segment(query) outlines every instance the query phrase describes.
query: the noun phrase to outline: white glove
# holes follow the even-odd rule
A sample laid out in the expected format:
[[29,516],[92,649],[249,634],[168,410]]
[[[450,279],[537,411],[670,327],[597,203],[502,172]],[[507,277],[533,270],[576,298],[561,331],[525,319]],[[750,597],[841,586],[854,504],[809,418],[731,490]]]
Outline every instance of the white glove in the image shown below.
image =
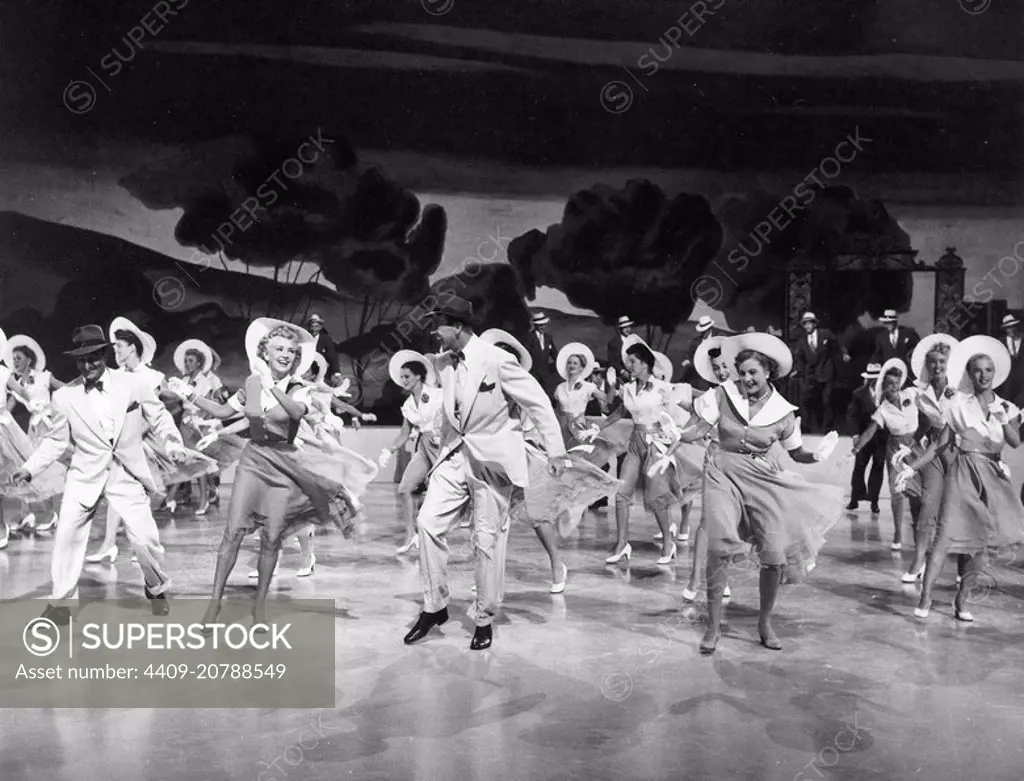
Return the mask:
[[174,377],[167,380],[168,390],[182,399],[187,401],[191,398],[195,391],[194,387],[187,381],[183,378],[178,377]]
[[594,425],[589,428],[581,432],[578,436],[581,442],[590,443],[594,441],[600,434],[600,430],[598,426]]
[[911,454],[911,449],[906,445],[900,445],[891,457],[891,464],[894,469],[901,470],[904,465],[903,463],[906,457]]
[[349,378],[346,378],[339,386],[333,389],[333,395],[339,398],[344,397],[348,397],[351,395],[348,391],[350,387],[351,382]]
[[274,384],[271,371],[269,366],[263,359],[257,358],[250,362],[251,373],[259,376],[265,389],[273,386]]
[[392,451],[389,449],[384,449],[381,453],[378,459],[378,463],[381,469],[387,468],[386,467],[389,462],[392,456]]
[[830,431],[823,439],[819,447],[814,454],[815,460],[819,462],[827,460],[832,454],[839,440],[839,434],[835,431]]
[[219,434],[216,430],[207,434],[198,441],[195,448],[200,451],[204,451],[211,445],[219,439]]
[[361,421],[369,423],[373,423],[377,421],[376,415],[371,413],[365,413],[360,415]]
[[666,455],[658,459],[647,471],[647,475],[650,477],[664,473],[673,462],[673,457]]
[[1004,404],[1000,404],[991,408],[990,409],[991,418],[1001,425],[1006,425],[1009,421],[1008,411]]
[[591,444],[585,444],[583,445],[579,445],[572,448],[567,452],[571,453],[575,453],[575,452],[591,454],[596,450],[595,446]]
[[899,493],[904,493],[910,480],[914,477],[915,473],[914,469],[908,466],[904,466],[902,470],[898,473],[894,482],[895,490]]

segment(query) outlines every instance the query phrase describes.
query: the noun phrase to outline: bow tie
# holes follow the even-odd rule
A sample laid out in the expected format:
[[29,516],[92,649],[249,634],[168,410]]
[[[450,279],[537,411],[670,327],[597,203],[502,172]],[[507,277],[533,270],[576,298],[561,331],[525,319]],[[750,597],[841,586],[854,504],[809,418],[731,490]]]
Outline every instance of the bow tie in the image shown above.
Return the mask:
[[457,368],[460,362],[465,362],[465,356],[464,352],[460,351],[451,351],[451,357],[453,368]]
[[102,393],[104,384],[102,380],[85,380],[85,391],[86,393],[92,390],[96,390]]

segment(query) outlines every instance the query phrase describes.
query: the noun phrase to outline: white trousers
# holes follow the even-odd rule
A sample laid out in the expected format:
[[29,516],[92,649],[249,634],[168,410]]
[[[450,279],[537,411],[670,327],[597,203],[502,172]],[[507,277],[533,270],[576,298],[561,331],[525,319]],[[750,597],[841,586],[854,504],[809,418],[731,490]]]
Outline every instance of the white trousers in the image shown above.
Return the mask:
[[112,467],[106,484],[98,497],[90,505],[78,499],[81,493],[72,482],[68,484],[62,499],[56,531],[51,566],[52,587],[51,600],[76,599],[79,579],[83,568],[91,526],[101,498],[105,496],[111,509],[123,519],[128,537],[143,572],[146,586],[152,596],[159,595],[168,590],[171,581],[161,566],[164,550],[160,543],[158,530],[150,506],[150,500],[141,483],[126,473],[116,462]]
[[499,607],[504,590],[505,562],[513,484],[503,472],[470,461],[461,449],[436,466],[430,476],[425,497],[417,519],[420,548],[420,563],[425,612],[432,613],[447,607],[451,592],[451,581],[448,568],[450,550],[445,536],[458,526],[465,512],[471,512],[473,520],[472,536],[475,564],[476,595],[474,617],[477,626],[490,626]]

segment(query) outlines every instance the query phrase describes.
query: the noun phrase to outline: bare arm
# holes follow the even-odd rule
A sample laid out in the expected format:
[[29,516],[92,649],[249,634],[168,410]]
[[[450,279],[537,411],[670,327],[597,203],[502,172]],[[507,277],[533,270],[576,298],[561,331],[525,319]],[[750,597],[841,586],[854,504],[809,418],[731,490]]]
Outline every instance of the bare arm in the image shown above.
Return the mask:
[[298,401],[275,386],[271,388],[271,393],[275,399],[292,420],[299,420],[305,416],[308,411],[308,407],[304,402]]
[[227,404],[221,404],[210,399],[200,398],[195,398],[190,401],[204,412],[214,417],[221,419],[229,419],[239,415],[238,411],[233,407]]
[[388,449],[393,452],[405,445],[412,433],[412,428],[408,420],[403,418],[403,422],[399,434]]
[[880,427],[877,422],[872,421],[867,428],[856,440],[851,451],[855,454],[860,450],[874,437]]
[[951,428],[947,425],[942,430],[939,436],[933,440],[918,459],[905,465],[916,472],[928,464],[938,455],[943,452],[952,444],[953,440],[952,432]]

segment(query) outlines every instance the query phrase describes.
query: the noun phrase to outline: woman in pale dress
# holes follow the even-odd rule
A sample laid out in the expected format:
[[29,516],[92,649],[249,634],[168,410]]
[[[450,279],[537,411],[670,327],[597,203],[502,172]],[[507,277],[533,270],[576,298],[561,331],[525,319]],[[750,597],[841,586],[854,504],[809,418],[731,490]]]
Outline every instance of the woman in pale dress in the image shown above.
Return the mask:
[[789,374],[793,357],[784,342],[765,333],[746,333],[725,339],[721,349],[734,363],[739,380],[726,382],[695,400],[694,421],[682,434],[682,441],[700,441],[717,426],[719,445],[707,462],[704,489],[704,524],[708,537],[707,593],[708,601],[708,628],[700,644],[701,654],[713,654],[720,638],[728,563],[753,553],[760,566],[760,605],[758,629],[762,646],[777,651],[783,647],[770,622],[780,585],[799,582],[813,569],[827,532],[842,514],[826,509],[839,505],[845,489],[824,484],[812,484],[798,474],[783,469],[770,451],[777,441],[797,463],[815,463],[829,457],[839,436],[831,431],[816,452],[805,451],[794,407],[772,385]]
[[209,625],[216,620],[227,581],[234,567],[242,541],[250,532],[260,531],[259,576],[253,619],[256,624],[265,624],[265,602],[284,539],[311,524],[339,526],[346,536],[351,536],[359,509],[346,488],[335,476],[347,466],[326,456],[323,450],[305,448],[296,443],[302,421],[310,412],[310,386],[299,379],[314,361],[315,339],[305,329],[271,318],[259,318],[250,325],[246,335],[246,352],[253,370],[244,387],[224,405],[199,397],[195,387],[177,380],[170,389],[184,393],[188,401],[211,416],[228,419],[243,411],[248,421],[251,435],[236,470],[225,532],[220,545],[211,600],[202,623]]
[[[693,366],[700,377],[712,386],[706,393],[714,393],[716,387],[730,380],[735,380],[735,369],[730,363],[729,357],[723,353],[722,346],[726,337],[720,336],[713,336],[701,342],[694,355]],[[689,583],[683,590],[682,594],[684,601],[693,602],[697,599],[701,584],[704,583],[707,569],[708,549],[705,503],[703,502],[700,522],[694,535],[692,568]],[[702,479],[706,478],[707,467],[713,458],[718,445],[717,428],[713,428],[708,434],[704,443],[706,447]],[[727,584],[723,592],[723,600],[729,600],[732,596]]]
[[587,378],[591,375],[595,362],[593,354],[589,347],[579,342],[572,342],[562,347],[556,358],[556,370],[563,380],[555,389],[554,396],[557,406],[557,415],[562,427],[563,438],[567,451],[583,443],[579,436],[591,427],[585,416],[586,407],[593,399],[603,405],[607,404],[609,400],[606,394]]
[[[167,396],[166,378],[164,374],[152,368],[150,364],[155,358],[157,343],[153,337],[125,317],[116,317],[110,325],[109,336],[119,370],[135,378],[158,395]],[[165,453],[157,440],[148,434],[143,437],[143,449],[151,468],[152,476],[165,491],[171,486],[197,475],[210,473],[216,466],[210,459],[189,448],[185,462],[175,462]],[[86,556],[86,563],[115,563],[118,553],[116,538],[121,519],[108,505],[104,537],[96,553]]]
[[671,467],[651,474],[650,468],[678,442],[678,430],[671,413],[673,391],[669,383],[654,376],[656,356],[647,344],[636,335],[629,335],[623,343],[623,363],[634,380],[620,387],[619,391],[623,404],[594,429],[584,435],[586,440],[598,437],[628,415],[634,421],[627,452],[619,474],[621,483],[615,498],[617,540],[614,553],[604,561],[610,565],[632,556],[629,532],[630,511],[634,492],[638,487],[642,489],[646,508],[654,514],[662,535],[662,555],[656,562],[660,565],[670,565],[677,555],[674,526],[671,520],[671,510],[688,500],[683,486],[694,486],[693,490],[699,490],[701,473],[699,461],[692,463],[694,457],[683,457],[687,449],[677,448],[678,455]]
[[433,467],[440,452],[440,440],[443,417],[443,392],[438,386],[434,366],[427,357],[413,350],[399,350],[389,360],[389,374],[392,381],[406,392],[407,397],[402,407],[403,422],[399,433],[393,442],[381,452],[379,460],[380,467],[385,468],[396,451],[411,442],[413,455],[404,472],[397,490],[401,514],[406,525],[406,540],[395,552],[400,556],[420,547],[416,526],[414,493],[425,485],[428,474]]
[[920,479],[916,479],[908,486],[905,494],[895,490],[895,480],[900,470],[898,461],[894,464],[894,458],[899,458],[909,450],[916,458],[924,451],[919,442],[918,432],[921,425],[921,416],[917,401],[920,391],[913,387],[904,388],[908,374],[907,364],[897,358],[891,358],[883,365],[874,392],[876,408],[868,427],[858,438],[851,449],[853,455],[870,442],[880,428],[888,431],[886,462],[894,527],[894,537],[890,549],[895,552],[902,551],[904,506],[909,502],[913,527],[917,528],[921,504],[922,487]]
[[[510,416],[521,420],[527,455],[528,485],[527,489],[515,488],[509,510],[512,520],[530,524],[549,557],[551,572],[550,594],[564,593],[567,584],[568,568],[560,556],[557,535],[568,536],[581,521],[586,510],[593,502],[615,489],[618,483],[598,467],[580,456],[568,452],[566,468],[560,478],[551,477],[547,469],[548,458],[543,449],[543,444],[534,424],[514,403],[510,402]],[[516,358],[524,370],[531,371],[532,359],[528,350],[512,335],[502,329],[490,329],[480,334],[480,339],[501,348]]]
[[975,618],[966,608],[967,599],[989,556],[1018,549],[1024,544],[1024,507],[1013,489],[1007,465],[1001,459],[1005,446],[1020,447],[1020,408],[996,395],[993,389],[1005,382],[1010,372],[1010,358],[1005,346],[990,336],[971,336],[952,348],[948,364],[949,381],[959,391],[945,413],[946,423],[937,439],[931,443],[923,455],[906,466],[898,481],[901,486],[909,481],[916,472],[945,450],[954,452],[946,475],[936,529],[936,539],[928,557],[922,590],[915,616],[925,619],[930,612],[933,586],[949,553],[969,556],[954,602],[954,615],[957,620],[971,622]]
[[[6,381],[8,396],[8,412],[15,402],[20,402],[31,414],[27,434],[31,451],[46,434],[49,424],[49,414],[52,391],[64,386],[46,368],[46,356],[39,344],[29,336],[18,334],[6,341],[6,365],[14,370]],[[54,505],[61,492],[59,484],[51,482],[49,488],[55,492],[48,496],[42,496],[36,486],[23,501],[29,511],[15,527],[14,531],[29,533],[51,531],[56,525],[58,514]],[[31,505],[35,505],[46,518],[42,524],[36,524],[37,516]],[[7,540],[7,534],[0,530],[0,538]]]
[[[193,338],[184,341],[175,349],[173,360],[175,366],[184,381],[193,388],[198,398],[212,399],[221,386],[220,378],[211,372],[214,360],[212,348],[202,340]],[[212,420],[193,403],[185,401],[180,429],[184,445],[188,448],[194,448],[211,429]],[[210,491],[206,475],[197,477],[199,501],[193,515],[202,516],[208,512]],[[176,510],[179,485],[169,488],[166,507],[172,515]]]
[[[230,397],[230,393],[217,372],[222,364],[222,359],[218,352],[211,345],[210,349],[212,358],[211,366],[205,371],[212,392],[210,397],[214,400],[223,403]],[[207,501],[209,506],[220,506],[219,492],[220,482],[220,470],[207,477],[208,489]],[[207,434],[217,426],[203,428]]]
[[[938,438],[946,424],[946,413],[955,402],[956,391],[948,381],[947,368],[950,352],[960,341],[948,334],[936,333],[925,337],[916,345],[911,357],[911,368],[917,379],[918,394],[916,399],[923,425],[919,432],[930,441]],[[901,577],[901,583],[910,584],[923,577],[928,551],[932,544],[945,481],[953,456],[952,450],[948,449],[920,469],[922,498],[915,529],[915,552],[911,567]],[[958,561],[962,576],[968,556],[960,555]],[[902,453],[897,461],[902,462],[910,452]]]

